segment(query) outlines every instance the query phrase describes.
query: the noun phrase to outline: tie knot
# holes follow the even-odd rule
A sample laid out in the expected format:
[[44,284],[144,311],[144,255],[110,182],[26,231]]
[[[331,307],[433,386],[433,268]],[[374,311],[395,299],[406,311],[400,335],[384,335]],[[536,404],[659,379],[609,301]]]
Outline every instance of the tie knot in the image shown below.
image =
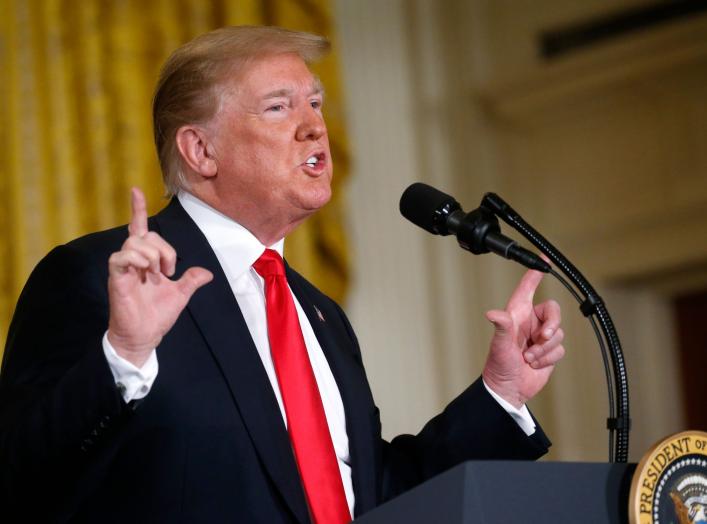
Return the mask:
[[270,249],[266,249],[263,253],[253,265],[254,268],[259,275],[264,278],[268,276],[284,276],[285,273],[283,260],[277,251]]

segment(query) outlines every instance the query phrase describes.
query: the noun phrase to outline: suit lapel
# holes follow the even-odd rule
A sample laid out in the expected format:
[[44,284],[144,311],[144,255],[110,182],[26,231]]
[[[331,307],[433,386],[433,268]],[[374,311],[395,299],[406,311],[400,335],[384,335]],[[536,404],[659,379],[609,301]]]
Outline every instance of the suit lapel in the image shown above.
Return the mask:
[[374,406],[365,400],[370,398],[370,390],[363,370],[350,351],[343,349],[353,344],[348,335],[342,328],[337,312],[329,309],[323,304],[317,304],[311,293],[307,293],[299,275],[286,266],[288,282],[308,318],[332,371],[341,395],[346,417],[346,429],[349,440],[349,445],[355,501],[355,515],[360,515],[362,511],[372,509],[376,503],[375,449],[377,435],[372,426],[371,415]]
[[297,519],[304,524],[310,522],[306,504],[290,443],[275,396],[245,322],[225,275],[216,257],[202,233],[183,209],[177,200],[173,199],[169,206],[155,217],[160,234],[172,245],[178,254],[176,278],[191,266],[203,267],[214,273],[213,281],[197,291],[188,304],[187,310],[200,330],[221,370],[264,467]]

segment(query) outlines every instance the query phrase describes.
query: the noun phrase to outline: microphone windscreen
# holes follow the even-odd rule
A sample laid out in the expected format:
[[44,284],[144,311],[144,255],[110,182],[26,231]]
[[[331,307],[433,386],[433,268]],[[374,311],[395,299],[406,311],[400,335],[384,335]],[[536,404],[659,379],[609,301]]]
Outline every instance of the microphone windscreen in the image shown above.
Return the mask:
[[399,206],[401,214],[410,221],[429,232],[435,234],[440,234],[438,221],[440,216],[439,213],[444,207],[453,204],[457,204],[454,198],[424,183],[417,182],[409,186],[404,192],[401,197]]

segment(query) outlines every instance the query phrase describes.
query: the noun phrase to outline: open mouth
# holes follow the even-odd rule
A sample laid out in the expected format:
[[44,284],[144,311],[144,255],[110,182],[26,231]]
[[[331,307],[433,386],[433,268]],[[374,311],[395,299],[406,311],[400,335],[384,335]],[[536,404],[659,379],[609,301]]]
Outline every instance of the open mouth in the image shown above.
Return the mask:
[[304,165],[310,168],[315,168],[323,165],[325,157],[324,153],[315,154],[310,156],[304,163]]

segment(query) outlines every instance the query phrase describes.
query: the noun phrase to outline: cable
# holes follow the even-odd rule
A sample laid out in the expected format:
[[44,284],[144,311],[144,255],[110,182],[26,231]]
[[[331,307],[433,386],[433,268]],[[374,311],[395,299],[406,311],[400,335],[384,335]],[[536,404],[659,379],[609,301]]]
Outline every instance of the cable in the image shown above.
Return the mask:
[[[607,384],[609,411],[609,419],[615,419],[614,389],[614,385],[606,349],[605,342],[594,318],[588,317],[591,326],[597,339],[599,345]],[[549,271],[569,292],[577,301],[581,305],[584,301],[567,280],[553,269]],[[614,429],[609,427],[609,462],[613,462],[614,458]]]

